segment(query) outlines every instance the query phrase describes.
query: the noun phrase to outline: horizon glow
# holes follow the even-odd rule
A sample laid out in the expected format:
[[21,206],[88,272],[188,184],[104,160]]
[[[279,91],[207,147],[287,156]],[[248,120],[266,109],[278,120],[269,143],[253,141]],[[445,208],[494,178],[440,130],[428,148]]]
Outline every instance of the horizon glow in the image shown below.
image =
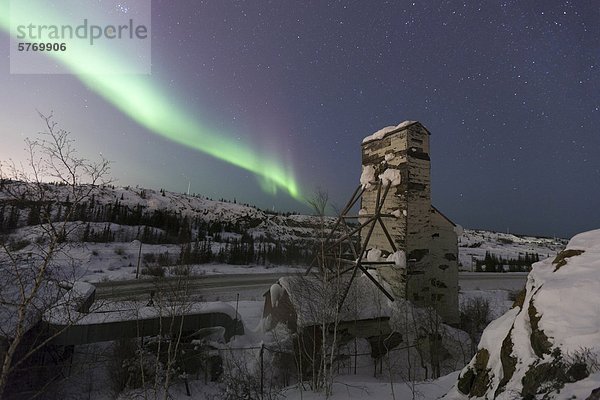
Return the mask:
[[[303,201],[292,171],[275,157],[262,154],[254,149],[248,144],[241,143],[209,127],[189,114],[169,100],[170,96],[147,77],[140,75],[106,74],[106,71],[114,71],[116,65],[127,67],[123,54],[115,55],[105,46],[96,45],[79,48],[81,53],[76,56],[69,56],[68,52],[46,52],[47,55],[58,61],[72,73],[82,83],[137,123],[153,133],[191,149],[199,151],[255,174],[258,178],[262,191],[276,195],[278,188],[282,189],[295,199]],[[16,15],[20,19],[35,19],[50,20],[59,25],[61,21],[48,8],[35,1],[28,1],[28,15]],[[11,28],[11,18],[7,9],[7,2],[0,15],[0,28],[15,39],[17,34]]]

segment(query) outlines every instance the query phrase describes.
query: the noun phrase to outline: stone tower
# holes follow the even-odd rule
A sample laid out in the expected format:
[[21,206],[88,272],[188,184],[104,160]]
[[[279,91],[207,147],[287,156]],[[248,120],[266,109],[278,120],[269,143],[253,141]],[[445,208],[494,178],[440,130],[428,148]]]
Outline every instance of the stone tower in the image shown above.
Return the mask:
[[[458,322],[458,251],[455,225],[431,205],[429,139],[430,133],[420,122],[406,121],[397,126],[385,128],[364,139],[362,145],[362,171],[361,182],[366,189],[362,196],[360,214],[365,215],[373,214],[377,196],[377,181],[391,182],[389,177],[402,177],[391,186],[381,212],[388,215],[383,221],[398,250],[404,251],[407,262],[405,268],[394,266],[382,266],[377,270],[383,279],[391,286],[395,296],[405,297],[418,305],[432,305],[446,322]],[[385,254],[393,252],[382,228],[376,225],[369,241],[369,247]]]

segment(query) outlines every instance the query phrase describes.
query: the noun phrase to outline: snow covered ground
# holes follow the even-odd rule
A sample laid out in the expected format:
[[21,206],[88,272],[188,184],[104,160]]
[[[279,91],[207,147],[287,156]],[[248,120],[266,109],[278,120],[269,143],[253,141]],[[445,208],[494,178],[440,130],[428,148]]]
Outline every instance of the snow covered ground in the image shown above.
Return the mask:
[[[427,400],[439,398],[449,390],[458,378],[458,371],[434,380],[418,382],[395,382],[391,384],[384,373],[375,379],[372,375],[372,363],[369,356],[364,356],[363,367],[358,369],[358,375],[348,371],[343,371],[334,378],[333,392],[329,399],[337,400],[348,399],[378,400],[397,399],[420,399]],[[103,400],[114,399],[115,395],[110,386],[110,372],[111,364],[107,361],[113,353],[111,342],[76,347],[74,372],[66,379],[58,384],[57,392],[64,398],[87,398],[91,400]],[[227,345],[232,348],[256,349],[261,344],[273,339],[262,330],[263,300],[241,300],[226,302],[231,308],[236,308],[244,320],[246,335],[236,337]],[[169,390],[170,398],[174,400],[182,400],[191,398],[201,400],[213,400],[222,399],[224,386],[210,381],[205,383],[202,376],[190,377],[189,386],[192,397],[187,396],[184,382],[179,381]],[[504,290],[484,291],[462,291],[459,298],[462,303],[479,296],[490,301],[493,316],[500,315],[510,307],[509,292]],[[301,390],[296,384],[281,390],[279,399],[300,400],[319,400],[327,398],[323,393],[314,393],[307,389]],[[119,399],[130,399],[142,395],[138,389],[122,392]],[[257,350],[248,350],[246,356],[256,360]]]
[[[140,247],[140,241],[126,242],[96,243],[76,243],[70,244],[67,252],[69,256],[68,262],[74,266],[73,274],[78,278],[88,282],[96,282],[110,280],[125,280],[134,278],[137,269]],[[487,252],[506,258],[518,258],[526,253],[539,254],[541,259],[554,256],[563,249],[566,244],[563,239],[554,239],[527,237],[522,237],[487,231],[477,231],[465,229],[463,234],[459,239],[459,258],[463,270],[470,271],[474,269],[473,258],[482,260]],[[220,263],[211,263],[190,266],[189,271],[192,275],[239,273],[285,273],[302,272],[307,266],[297,265],[288,266],[282,265],[232,265]],[[175,260],[181,252],[181,246],[174,244],[143,244],[141,251],[141,265],[143,270],[145,257],[168,254]],[[14,235],[19,238],[26,239],[34,235],[30,226],[18,230]],[[166,274],[175,273],[175,269],[166,269]],[[30,245],[21,251],[25,252],[30,251]],[[468,247],[473,245],[478,245],[478,247]]]
[[[141,279],[152,277],[144,273],[145,265],[144,258],[149,255],[155,256],[168,253],[175,260],[180,253],[181,245],[169,244],[142,244],[141,255],[140,254],[140,241],[131,242],[93,243],[68,243],[63,252],[57,255],[57,262],[69,267],[69,273],[74,278],[92,283],[106,281],[135,279],[138,263],[138,258],[141,257],[140,267]],[[195,275],[237,274],[250,273],[293,273],[305,271],[307,266],[265,265],[235,265],[214,262],[213,263],[191,265],[184,268],[186,274]],[[181,273],[181,269],[174,266],[165,268],[165,276],[171,276]],[[30,245],[22,250],[22,252],[30,251]]]
[[307,391],[301,392],[296,386],[282,392],[286,400],[322,400],[326,399],[337,400],[344,400],[348,399],[361,400],[388,400],[395,399],[399,400],[410,399],[418,399],[429,400],[437,399],[444,395],[456,380],[459,372],[454,372],[435,380],[412,383],[399,382],[391,384],[387,382],[366,376],[343,375],[336,378],[333,387],[333,392],[331,396],[327,398],[324,394]]
[[[104,188],[95,198],[96,205],[118,203],[131,209],[140,206],[147,210],[168,209],[184,215],[193,216],[201,215],[204,221],[235,224],[241,221],[254,238],[276,238],[282,241],[296,242],[314,236],[315,217],[299,215],[273,215],[253,207],[227,202],[215,201],[198,196],[192,196],[134,188]],[[129,280],[135,277],[139,264],[143,270],[145,258],[167,254],[177,260],[182,246],[173,244],[142,244],[138,241],[130,241],[143,227],[93,222],[90,226],[98,232],[108,225],[115,236],[115,241],[108,243],[68,243],[64,262],[73,278],[92,283],[104,281]],[[433,399],[447,392],[457,379],[456,372],[435,381],[419,382],[412,386],[399,381],[391,385],[385,377],[373,378],[370,354],[364,357],[364,368],[359,368],[358,376],[343,370],[336,377],[332,399],[403,399],[408,398]],[[487,252],[506,259],[515,259],[526,254],[538,254],[541,259],[554,256],[567,244],[563,239],[533,237],[466,229],[459,238],[459,260],[464,270],[472,270],[474,259],[483,259]],[[110,365],[106,361],[112,352],[112,342],[89,346],[81,346],[76,349],[75,364],[83,366],[59,385],[65,398],[81,398],[84,393],[87,398],[101,400],[115,398],[108,385]],[[520,288],[525,280],[524,274],[512,273],[503,278],[486,272],[486,283],[461,283],[460,303],[464,304],[477,297],[486,299],[491,307],[491,313],[494,318],[500,317],[512,304],[510,292]],[[230,342],[229,347],[254,348],[269,340],[262,328],[263,291],[245,293],[237,302],[234,294],[213,300],[223,301],[238,310],[244,321],[246,333]],[[184,266],[171,266],[164,269],[166,277],[180,274],[205,275],[252,273],[285,273],[304,272],[306,266],[232,265],[217,263]],[[220,398],[221,386],[196,378],[189,381],[193,398],[212,400]],[[10,234],[16,243],[22,240],[30,242],[19,251],[25,255],[35,244],[39,226],[21,226]],[[300,391],[296,385],[283,390],[282,395],[290,399],[321,399],[324,395]],[[187,399],[185,386],[180,382],[175,384],[170,394],[172,399]],[[221,231],[221,238],[240,239],[241,233]],[[141,275],[141,279],[152,278],[148,275]],[[128,393],[135,398],[135,390]],[[218,247],[224,244],[212,243]]]

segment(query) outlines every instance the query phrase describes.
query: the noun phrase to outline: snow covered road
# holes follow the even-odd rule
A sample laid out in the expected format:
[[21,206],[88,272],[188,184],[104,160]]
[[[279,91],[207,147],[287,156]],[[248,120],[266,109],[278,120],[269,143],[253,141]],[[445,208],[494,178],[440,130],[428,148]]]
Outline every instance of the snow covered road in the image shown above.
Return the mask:
[[161,290],[163,293],[177,295],[185,294],[206,301],[213,301],[230,300],[240,293],[240,299],[254,300],[268,290],[272,284],[286,274],[278,273],[263,273],[259,274],[230,274],[203,276],[196,276],[120,281],[100,282],[96,284],[96,299],[115,299],[142,300],[150,297],[151,292]]
[[[261,273],[259,274],[231,274],[166,278],[102,282],[96,283],[96,299],[128,299],[143,300],[150,297],[150,293],[160,290],[164,293],[171,293],[175,295],[184,293],[188,296],[206,301],[230,301],[236,298],[239,292],[240,299],[249,300],[257,300],[261,298],[263,293],[267,291],[273,283],[286,274],[278,273]],[[519,290],[523,288],[527,277],[527,273],[459,273],[459,282],[461,290],[493,290],[497,289],[510,290]]]
[[463,272],[459,274],[459,285],[461,290],[495,290],[499,289],[512,291],[523,289],[527,280],[528,272],[522,272],[500,273],[482,272]]

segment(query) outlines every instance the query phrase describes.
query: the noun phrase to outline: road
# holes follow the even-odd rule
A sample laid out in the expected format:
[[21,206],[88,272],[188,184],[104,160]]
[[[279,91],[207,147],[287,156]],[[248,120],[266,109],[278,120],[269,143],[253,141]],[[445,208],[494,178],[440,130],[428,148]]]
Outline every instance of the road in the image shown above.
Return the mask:
[[129,300],[140,300],[149,299],[151,292],[172,293],[177,296],[186,293],[186,298],[193,300],[216,301],[234,301],[239,292],[240,299],[251,300],[260,300],[264,292],[284,274],[280,273],[261,273],[259,274],[232,274],[193,276],[177,278],[162,278],[158,280],[149,279],[120,281],[102,282],[96,284],[96,299]]
[[523,288],[526,282],[528,273],[497,273],[475,272],[464,272],[459,274],[459,285],[462,290],[492,290],[497,289],[512,290],[519,290]]
[[[96,299],[131,300],[142,300],[149,299],[152,291],[164,293],[172,293],[177,295],[186,294],[186,299],[209,301],[234,301],[239,292],[240,299],[249,300],[262,300],[262,294],[284,274],[280,273],[261,273],[259,274],[234,274],[195,276],[154,280],[149,279],[137,280],[102,282],[96,284]],[[491,290],[495,289],[516,290],[523,288],[527,278],[527,273],[459,273],[459,284],[462,290]]]

